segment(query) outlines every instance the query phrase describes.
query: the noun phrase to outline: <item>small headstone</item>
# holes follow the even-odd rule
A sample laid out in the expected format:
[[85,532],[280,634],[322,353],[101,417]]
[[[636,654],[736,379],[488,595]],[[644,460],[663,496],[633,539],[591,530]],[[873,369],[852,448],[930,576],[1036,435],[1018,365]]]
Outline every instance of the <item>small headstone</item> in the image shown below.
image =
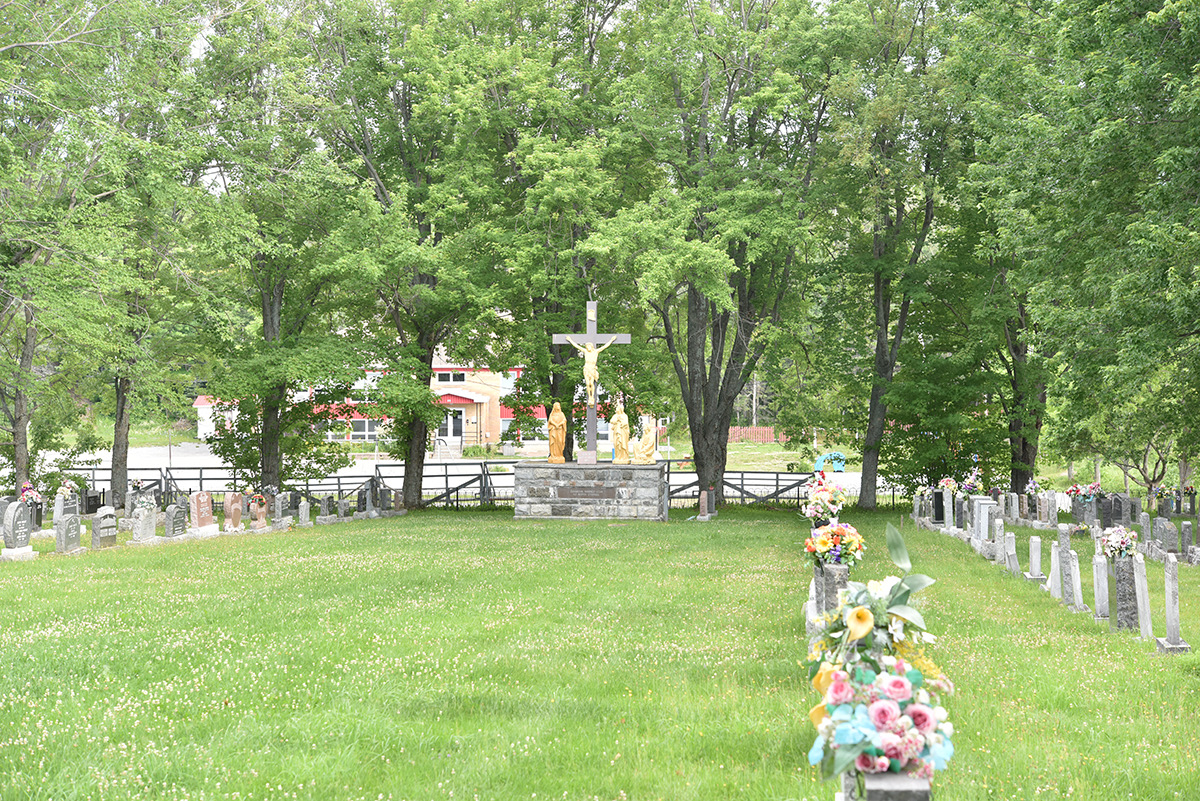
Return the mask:
[[946,500],[946,496],[950,494],[948,490],[943,489],[934,491],[932,516],[930,521],[934,526],[945,525],[953,526],[953,523],[947,524],[946,519],[947,505]]
[[1181,532],[1180,553],[1185,554],[1189,553],[1193,545],[1193,524],[1190,520],[1181,522]]
[[318,516],[329,516],[332,503],[332,499],[330,495],[325,495],[318,498],[319,507]]
[[1190,651],[1190,646],[1182,640],[1180,630],[1178,568],[1177,559],[1174,553],[1168,553],[1165,559],[1166,637],[1157,639],[1157,644],[1159,652],[1167,654],[1182,654]]
[[9,504],[5,513],[4,526],[5,547],[0,552],[0,561],[22,561],[37,558],[37,552],[33,550],[30,542],[33,526],[33,518],[31,505],[25,502],[16,501]]
[[81,545],[80,516],[75,513],[62,513],[61,516],[55,516],[54,525],[56,544],[56,553],[63,554],[76,554],[81,553],[85,550]]
[[368,519],[376,519],[380,517],[379,511],[377,510],[375,502],[375,491],[374,484],[373,482],[369,487],[366,498],[367,504],[366,515]]
[[1069,540],[1065,545],[1061,542],[1062,538],[1060,534],[1060,542],[1057,549],[1061,574],[1060,584],[1062,593],[1062,600],[1067,607],[1074,610],[1079,603],[1080,599],[1075,593],[1076,580],[1075,580],[1074,565],[1071,558],[1073,552],[1070,547]]
[[356,512],[363,513],[367,512],[367,498],[368,494],[366,489],[360,489],[357,494],[357,501]]
[[1030,570],[1023,575],[1027,580],[1045,584],[1046,580],[1046,576],[1041,573],[1041,538],[1038,536],[1031,536],[1029,543],[1029,550]]
[[1131,519],[1135,520],[1139,519],[1143,511],[1141,498],[1132,495],[1129,499],[1129,503]]
[[297,513],[297,525],[300,527],[311,527],[313,523],[311,516],[310,502],[306,499],[302,499],[299,503]]
[[1023,494],[1019,496],[1018,502],[1019,518],[1026,521],[1029,517],[1028,506],[1028,496]]
[[1081,576],[1078,555],[1074,550],[1070,550],[1069,553],[1071,575],[1072,579],[1074,603],[1069,605],[1071,611],[1079,613],[1085,613],[1090,610],[1083,600]]
[[1143,512],[1138,515],[1139,526],[1142,536],[1142,541],[1141,546],[1152,539],[1153,531],[1151,525],[1151,520],[1148,513]]
[[1168,553],[1180,553],[1180,540],[1179,533],[1174,524],[1164,519],[1155,539],[1161,544],[1164,551]]
[[1095,621],[1099,623],[1107,623],[1109,616],[1108,581],[1108,566],[1107,561],[1103,554],[1098,553],[1093,556],[1092,565],[1093,580],[1094,616]]
[[384,513],[390,513],[392,510],[393,493],[385,488],[380,493],[380,511]]
[[1008,532],[1004,534],[1004,557],[1006,566],[1013,576],[1020,578],[1022,574],[1019,563],[1016,545],[1016,535],[1012,532]]
[[1101,527],[1105,529],[1111,528],[1115,525],[1114,520],[1114,502],[1111,497],[1107,497],[1100,500],[1099,509]]
[[393,498],[394,510],[401,512],[405,511],[403,499],[403,494],[401,490],[395,490],[393,493]]
[[260,532],[268,530],[267,515],[267,505],[265,499],[252,501],[250,508],[251,521],[249,527],[250,531]]
[[350,509],[349,500],[346,498],[339,498],[337,502],[338,516],[340,518],[344,518],[350,516]]
[[708,502],[707,495],[707,490],[700,490],[698,508],[698,513],[695,519],[699,522],[708,522],[710,518],[707,513]]
[[278,521],[287,515],[284,508],[284,498],[283,493],[277,493],[274,499],[274,508],[272,516],[273,520]]
[[157,513],[155,509],[143,506],[135,508],[132,521],[132,538],[128,544],[137,546],[156,545],[165,539],[156,535],[157,521]]
[[231,534],[243,532],[245,528],[241,520],[243,512],[243,496],[237,492],[230,492],[225,494],[224,505],[224,533]]
[[112,506],[105,505],[98,508],[92,523],[92,539],[91,546],[93,550],[115,546],[117,538],[117,520],[115,510]]
[[201,491],[192,493],[189,497],[189,510],[191,518],[191,529],[188,534],[195,537],[209,537],[219,535],[219,530],[213,513],[212,498],[211,493]]
[[1159,517],[1169,518],[1173,511],[1173,504],[1172,499],[1165,497],[1160,497],[1158,501],[1157,509]]
[[1145,562],[1142,554],[1133,554],[1134,581],[1137,605],[1137,611],[1140,635],[1144,639],[1153,639],[1153,634]]
[[328,495],[324,495],[319,498],[319,507],[318,514],[315,520],[315,525],[328,525],[337,522],[337,515],[332,513],[337,510],[334,504],[334,499]]
[[165,515],[165,536],[170,539],[176,539],[184,537],[187,533],[187,513],[181,505],[177,504],[172,504],[167,507]]

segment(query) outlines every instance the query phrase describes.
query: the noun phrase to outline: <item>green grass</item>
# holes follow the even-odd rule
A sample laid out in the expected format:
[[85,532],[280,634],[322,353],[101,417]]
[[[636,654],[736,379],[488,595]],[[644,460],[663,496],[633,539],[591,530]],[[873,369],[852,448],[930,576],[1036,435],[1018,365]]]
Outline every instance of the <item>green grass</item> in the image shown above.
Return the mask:
[[[805,524],[793,513],[730,508],[712,523],[513,522],[510,512],[433,512],[289,532],[101,552],[0,565],[0,603],[7,613],[0,644],[0,768],[4,798],[314,798],[831,799],[833,786],[819,783],[805,760],[814,733],[805,713],[817,700],[797,662],[806,650],[801,608],[811,570],[800,553]],[[1159,658],[1150,644],[1108,632],[978,558],[965,544],[904,526],[916,569],[940,579],[926,594],[924,614],[940,640],[933,655],[959,686],[950,704],[957,755],[936,785],[940,799],[1167,799],[1200,797],[1200,663],[1195,657]],[[867,534],[869,556],[852,577],[863,580],[890,572],[882,531],[888,515],[843,515]],[[1200,572],[1184,567],[1182,572],[1184,637],[1200,646]],[[1151,564],[1151,590],[1161,631],[1162,573]],[[1080,543],[1086,597],[1090,600],[1090,544]]]

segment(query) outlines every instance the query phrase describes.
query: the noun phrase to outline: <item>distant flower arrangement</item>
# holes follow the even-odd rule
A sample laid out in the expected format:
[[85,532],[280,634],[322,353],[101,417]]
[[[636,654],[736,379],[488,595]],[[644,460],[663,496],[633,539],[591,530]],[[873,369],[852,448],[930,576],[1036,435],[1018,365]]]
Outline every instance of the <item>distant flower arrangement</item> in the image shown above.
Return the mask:
[[982,487],[982,481],[980,477],[980,471],[978,467],[975,467],[970,474],[965,477],[961,486],[964,493],[971,494],[975,494],[981,491]]
[[1041,491],[1041,487],[1035,478],[1031,478],[1026,485],[1024,491],[1026,495],[1036,494]]
[[805,550],[812,555],[817,564],[842,564],[851,567],[861,559],[865,551],[865,544],[862,537],[854,527],[844,523],[826,525],[816,529],[806,541]]
[[1089,500],[1106,497],[1102,489],[1100,482],[1097,481],[1089,484],[1085,491],[1088,499]]
[[1084,489],[1078,483],[1074,483],[1065,491],[1068,496],[1073,498],[1084,495]]
[[802,511],[804,517],[814,520],[830,520],[836,517],[848,501],[849,497],[845,490],[835,484],[826,484],[825,479],[825,472],[818,473],[814,484],[810,485],[809,498]]
[[937,488],[941,490],[948,490],[952,493],[958,492],[958,483],[952,477],[944,477],[937,483]]
[[1110,531],[1103,539],[1103,548],[1105,556],[1109,558],[1114,558],[1132,555],[1136,547],[1138,539],[1137,533],[1126,529],[1122,526],[1118,526]]
[[42,496],[36,490],[30,481],[24,481],[21,487],[20,498],[21,502],[42,502]]

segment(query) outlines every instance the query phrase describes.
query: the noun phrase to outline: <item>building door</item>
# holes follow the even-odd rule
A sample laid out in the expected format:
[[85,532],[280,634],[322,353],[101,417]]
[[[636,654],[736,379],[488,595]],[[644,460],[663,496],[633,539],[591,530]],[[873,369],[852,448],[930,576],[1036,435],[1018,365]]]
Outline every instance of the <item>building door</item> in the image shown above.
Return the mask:
[[448,448],[460,452],[462,448],[463,424],[463,409],[447,409],[447,413],[438,431],[438,438],[444,441]]

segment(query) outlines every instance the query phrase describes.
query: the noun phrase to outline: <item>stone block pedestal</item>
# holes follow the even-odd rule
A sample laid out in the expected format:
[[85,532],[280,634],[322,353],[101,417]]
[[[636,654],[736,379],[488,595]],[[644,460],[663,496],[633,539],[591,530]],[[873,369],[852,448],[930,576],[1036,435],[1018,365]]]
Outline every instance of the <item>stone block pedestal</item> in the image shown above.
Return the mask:
[[515,466],[515,518],[656,520],[666,521],[669,500],[665,463],[648,465],[616,465],[606,464],[586,465],[575,463],[522,462]]

